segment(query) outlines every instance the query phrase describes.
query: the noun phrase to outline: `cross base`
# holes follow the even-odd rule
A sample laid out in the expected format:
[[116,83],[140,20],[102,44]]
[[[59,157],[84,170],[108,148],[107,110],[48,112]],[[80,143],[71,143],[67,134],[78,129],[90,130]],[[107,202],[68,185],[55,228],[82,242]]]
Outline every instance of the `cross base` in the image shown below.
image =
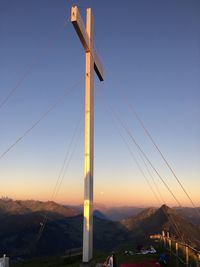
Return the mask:
[[92,267],[93,265],[92,266],[92,261],[91,261],[87,263],[82,262],[80,265],[80,267]]

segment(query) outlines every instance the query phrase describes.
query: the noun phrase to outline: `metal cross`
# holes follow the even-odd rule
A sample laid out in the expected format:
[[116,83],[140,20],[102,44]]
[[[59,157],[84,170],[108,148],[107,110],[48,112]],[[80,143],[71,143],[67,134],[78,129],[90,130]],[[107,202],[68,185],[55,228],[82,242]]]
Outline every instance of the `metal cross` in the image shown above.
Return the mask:
[[77,6],[73,6],[71,10],[71,21],[74,27],[85,50],[86,56],[85,83],[85,150],[84,161],[85,159],[84,168],[84,215],[83,238],[83,262],[88,263],[92,259],[93,255],[93,168],[94,146],[94,69],[101,82],[104,78],[103,69],[97,55],[94,50],[94,26],[92,13],[91,8],[87,8],[86,13],[86,28],[82,19]]

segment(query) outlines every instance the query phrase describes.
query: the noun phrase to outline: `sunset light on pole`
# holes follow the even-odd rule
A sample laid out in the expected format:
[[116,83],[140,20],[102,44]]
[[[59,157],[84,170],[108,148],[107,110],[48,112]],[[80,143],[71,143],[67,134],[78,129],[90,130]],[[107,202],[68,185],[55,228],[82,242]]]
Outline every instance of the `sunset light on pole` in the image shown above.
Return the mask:
[[92,13],[91,8],[87,8],[86,23],[86,29],[77,7],[78,6],[74,6],[71,10],[71,20],[83,46],[85,50],[86,54],[85,84],[85,160],[84,183],[84,215],[83,238],[83,262],[88,262],[92,259],[93,255],[93,183],[94,141],[94,68],[101,82],[103,79],[103,70],[101,65],[94,51],[94,25]]

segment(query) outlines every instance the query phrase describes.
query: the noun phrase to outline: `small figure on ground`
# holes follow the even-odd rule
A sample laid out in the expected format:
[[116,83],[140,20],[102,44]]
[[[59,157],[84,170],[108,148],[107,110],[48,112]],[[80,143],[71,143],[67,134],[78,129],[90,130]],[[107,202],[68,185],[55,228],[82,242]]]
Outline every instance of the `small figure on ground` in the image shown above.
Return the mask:
[[139,244],[138,243],[137,248],[138,252],[142,252],[140,251],[143,249],[143,245]]
[[110,256],[108,256],[102,266],[105,267],[107,267],[109,262]]
[[168,257],[166,253],[162,253],[160,256],[159,262],[160,266],[167,266],[168,261]]
[[127,251],[127,250],[122,254],[125,255],[134,255],[134,252],[130,250],[131,251]]
[[116,259],[115,254],[113,251],[110,256],[109,255],[103,265],[103,267],[117,267],[116,263]]

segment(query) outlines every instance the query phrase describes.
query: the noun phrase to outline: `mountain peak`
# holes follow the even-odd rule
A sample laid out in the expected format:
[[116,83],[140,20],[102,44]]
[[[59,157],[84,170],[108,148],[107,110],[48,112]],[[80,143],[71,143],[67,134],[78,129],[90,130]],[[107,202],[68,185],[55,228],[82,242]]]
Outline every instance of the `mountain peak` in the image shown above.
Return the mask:
[[164,204],[156,211],[161,214],[163,215],[161,216],[163,216],[168,220],[170,220],[170,217],[177,217],[181,216],[177,213],[177,211],[171,208],[165,204]]
[[170,207],[165,204],[163,204],[160,208],[161,210],[166,211],[170,211],[172,209]]

